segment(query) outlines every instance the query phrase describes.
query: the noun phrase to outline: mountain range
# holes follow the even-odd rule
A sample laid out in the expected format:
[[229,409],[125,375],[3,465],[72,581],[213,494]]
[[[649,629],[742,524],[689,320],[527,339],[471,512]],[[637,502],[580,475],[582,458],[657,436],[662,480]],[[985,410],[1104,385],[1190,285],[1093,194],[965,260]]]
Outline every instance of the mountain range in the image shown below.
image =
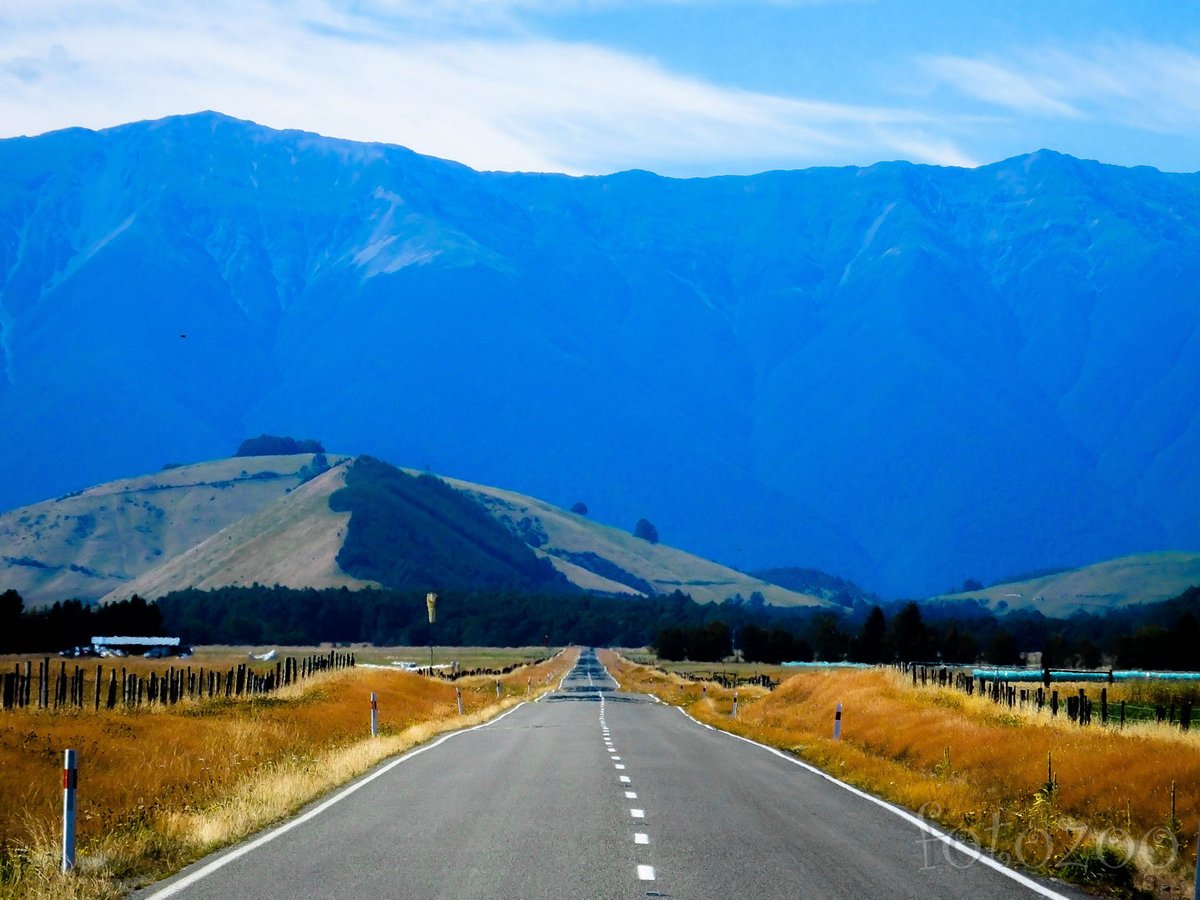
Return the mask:
[[248,433],[318,434],[330,445],[591,510],[589,518],[629,528],[646,516],[667,542],[742,569],[803,566],[832,571],[890,596],[942,593],[970,578],[991,583],[1012,572],[1071,566],[1143,551],[1200,549],[1200,176],[1106,166],[1044,151],[971,170],[895,164],[677,180],[637,171],[598,177],[479,172],[397,147],[341,141],[202,113],[96,131],[78,129],[0,141],[0,506],[6,510],[182,460],[216,458]]

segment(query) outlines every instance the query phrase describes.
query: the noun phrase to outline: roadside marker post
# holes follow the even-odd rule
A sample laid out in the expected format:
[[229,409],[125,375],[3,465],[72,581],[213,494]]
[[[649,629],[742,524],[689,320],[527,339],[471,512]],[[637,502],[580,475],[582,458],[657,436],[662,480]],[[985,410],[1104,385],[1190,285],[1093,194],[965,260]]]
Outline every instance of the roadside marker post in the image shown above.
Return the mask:
[[833,736],[835,740],[840,740],[841,734],[841,724],[843,708],[842,704],[838,703],[836,708],[834,728]]
[[67,748],[64,753],[63,784],[64,793],[63,808],[63,829],[62,872],[69,872],[74,868],[76,852],[76,820],[78,772],[76,750]]
[[461,689],[456,687],[456,695],[458,714],[460,717],[463,713],[463,705]]
[[532,678],[530,675],[527,680],[527,695],[531,694]]
[[735,718],[737,717],[738,703],[738,695],[737,691],[734,691],[733,698],[732,717]]
[[370,715],[371,737],[377,737],[378,731],[378,715],[377,696],[375,692],[371,692],[370,697]]

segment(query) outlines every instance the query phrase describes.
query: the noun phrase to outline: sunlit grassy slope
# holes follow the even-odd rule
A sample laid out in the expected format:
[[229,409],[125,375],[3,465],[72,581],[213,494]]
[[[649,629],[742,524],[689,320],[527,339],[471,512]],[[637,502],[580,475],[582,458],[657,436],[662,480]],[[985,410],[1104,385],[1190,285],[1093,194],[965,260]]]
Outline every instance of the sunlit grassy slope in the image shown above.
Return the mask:
[[[698,602],[718,602],[737,593],[747,598],[758,591],[769,604],[785,606],[832,606],[829,601],[767,583],[733,569],[660,543],[650,543],[618,528],[608,526],[526,495],[454,479],[445,479],[454,486],[474,495],[498,518],[539,544],[538,551],[549,558],[568,578],[582,586],[625,593],[644,593],[636,584],[641,581],[660,594],[681,590]],[[603,559],[620,571],[611,573],[588,555]]]
[[1200,584],[1200,553],[1178,552],[1160,552],[1128,556],[1038,578],[996,585],[982,590],[949,595],[941,599],[981,598],[992,611],[1027,609],[1037,610],[1049,617],[1066,617],[1077,611],[1096,612],[1133,604],[1160,602],[1177,596],[1190,587]]
[[102,484],[73,495],[20,508],[0,515],[0,586],[16,589],[30,606],[65,598],[96,599],[183,553],[224,528],[255,513],[301,486],[301,469],[312,464],[311,453],[285,456],[239,457],[176,467],[152,474]]
[[162,565],[111,591],[104,601],[124,599],[136,594],[154,599],[176,590],[259,584],[295,587],[343,587],[358,588],[375,585],[372,581],[351,577],[336,563],[350,519],[350,512],[335,512],[329,505],[329,497],[344,486],[347,463],[341,464],[226,527]]

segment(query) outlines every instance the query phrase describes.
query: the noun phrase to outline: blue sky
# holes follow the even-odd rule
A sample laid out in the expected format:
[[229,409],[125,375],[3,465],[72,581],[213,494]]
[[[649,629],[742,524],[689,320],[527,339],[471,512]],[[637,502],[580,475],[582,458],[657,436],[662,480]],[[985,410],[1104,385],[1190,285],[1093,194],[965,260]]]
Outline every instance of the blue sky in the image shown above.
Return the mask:
[[638,167],[673,175],[704,175],[900,159],[949,165],[979,165],[1045,147],[1103,162],[1200,171],[1200,2],[1130,0],[998,0],[988,3],[910,0],[369,0],[3,0],[0,4],[0,137],[74,126],[99,127],[210,108],[275,127],[299,128],[339,137],[396,143],[480,168],[600,173]]

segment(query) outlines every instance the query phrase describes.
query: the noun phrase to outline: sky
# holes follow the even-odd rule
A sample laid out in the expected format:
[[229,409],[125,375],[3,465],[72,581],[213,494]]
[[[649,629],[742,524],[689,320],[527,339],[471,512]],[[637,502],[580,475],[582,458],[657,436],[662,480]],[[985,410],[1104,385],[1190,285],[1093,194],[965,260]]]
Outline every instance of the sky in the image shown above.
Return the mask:
[[673,176],[736,174],[820,165],[863,165],[893,159],[971,167],[1044,148],[1115,164],[1184,172],[1200,171],[1200,0],[676,0],[52,0],[0,0],[0,138],[77,126],[95,128],[210,109],[278,128],[297,128],[336,137],[392,143],[482,169],[600,174],[638,167]]

